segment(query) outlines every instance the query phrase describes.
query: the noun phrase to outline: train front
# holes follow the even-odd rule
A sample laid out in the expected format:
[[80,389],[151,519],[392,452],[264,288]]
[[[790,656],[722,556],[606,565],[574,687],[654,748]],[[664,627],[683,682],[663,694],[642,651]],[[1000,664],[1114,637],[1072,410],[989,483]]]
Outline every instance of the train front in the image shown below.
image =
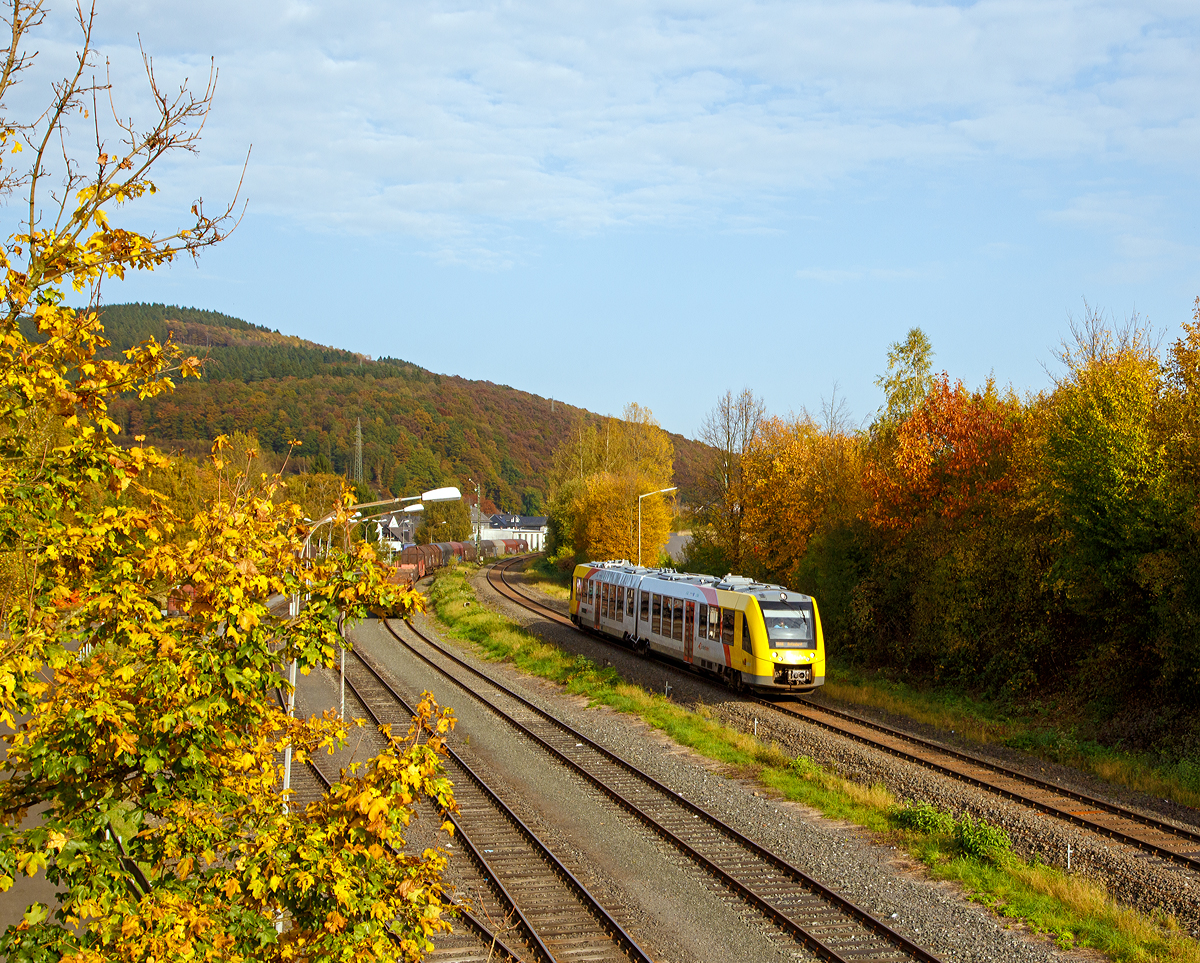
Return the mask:
[[758,688],[806,694],[825,683],[825,653],[819,612],[815,599],[799,593],[774,589],[753,593],[761,618],[752,620],[756,668],[752,684]]

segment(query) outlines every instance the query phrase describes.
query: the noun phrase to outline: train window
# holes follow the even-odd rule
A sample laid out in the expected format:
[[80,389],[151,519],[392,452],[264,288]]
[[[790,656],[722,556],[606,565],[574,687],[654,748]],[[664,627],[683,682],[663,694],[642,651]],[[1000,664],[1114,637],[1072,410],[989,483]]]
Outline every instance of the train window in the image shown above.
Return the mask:
[[672,603],[673,610],[672,639],[683,641],[683,601],[679,599],[673,599]]
[[735,644],[734,623],[736,613],[734,610],[722,608],[721,611],[721,637],[724,645],[731,645]]
[[743,612],[741,619],[742,624],[741,628],[742,636],[742,647],[745,652],[752,653],[751,639],[748,622]]
[[720,640],[720,612],[719,608],[712,605],[709,609],[707,629],[707,638],[714,641]]
[[698,638],[705,638],[707,633],[708,606],[701,602],[698,606],[697,618],[698,632]]
[[640,596],[640,616],[642,622],[649,622],[650,597],[650,593],[642,592]]
[[631,586],[626,589],[626,614],[631,617],[635,615],[635,599],[634,590]]
[[653,614],[651,627],[651,631],[656,634],[662,634],[660,629],[662,606],[662,596],[654,593],[652,606],[653,608]]
[[594,584],[589,578],[588,585],[587,600],[589,605],[594,604]]
[[583,580],[577,577],[575,581],[575,596],[577,600],[582,598],[582,590]]
[[770,646],[774,648],[791,648],[812,649],[816,648],[815,612],[811,601],[790,601],[788,602],[760,602]]

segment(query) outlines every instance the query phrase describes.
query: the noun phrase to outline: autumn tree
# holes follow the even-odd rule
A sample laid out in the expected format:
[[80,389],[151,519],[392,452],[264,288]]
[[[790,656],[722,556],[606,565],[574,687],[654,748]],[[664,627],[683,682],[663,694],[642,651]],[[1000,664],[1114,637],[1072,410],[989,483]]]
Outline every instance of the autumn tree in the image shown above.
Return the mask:
[[639,472],[622,473],[600,472],[587,477],[575,502],[574,546],[577,557],[591,560],[624,559],[637,563],[640,554],[643,563],[655,564],[670,535],[671,517],[670,501],[665,496],[657,495],[642,499],[639,518],[639,495],[658,490],[656,480]]
[[423,544],[435,542],[464,541],[473,539],[470,511],[467,501],[458,501],[434,502],[425,503],[416,533],[416,542]]
[[[1193,404],[1188,347],[1184,339],[1175,346],[1165,400],[1155,341],[1150,331],[1135,319],[1115,330],[1091,310],[1081,322],[1072,325],[1072,337],[1059,354],[1066,369],[1052,395],[1046,429],[1045,460],[1051,500],[1058,510],[1061,528],[1058,571],[1065,584],[1071,610],[1090,623],[1106,622],[1106,631],[1095,635],[1077,656],[1097,658],[1107,665],[1120,658],[1124,642],[1153,640],[1161,628],[1151,610],[1185,579],[1186,555],[1181,553],[1194,507],[1178,502],[1172,489],[1171,459],[1186,476],[1191,445],[1184,441]],[[1140,662],[1148,665],[1153,645]]]
[[876,380],[876,385],[885,392],[885,404],[878,414],[876,428],[882,430],[899,425],[915,410],[933,385],[932,366],[933,350],[931,342],[921,328],[915,327],[909,330],[904,340],[892,344],[889,349],[887,372]]
[[[637,496],[671,487],[674,453],[672,443],[648,409],[632,402],[624,408],[622,417],[580,424],[555,452],[549,521],[551,551],[583,558],[637,558]],[[659,498],[643,501],[642,559],[656,560],[670,533],[670,515]]]
[[746,501],[742,461],[746,452],[753,443],[765,416],[765,405],[748,387],[736,396],[727,390],[702,422],[699,437],[710,449],[702,478],[698,517],[701,528],[692,532],[697,549],[711,555],[710,563],[727,571],[741,572],[744,548],[743,519]]
[[908,528],[932,513],[949,520],[970,513],[982,515],[993,512],[997,498],[1013,487],[1007,464],[1013,441],[1013,424],[1019,404],[1014,396],[1001,397],[991,380],[981,392],[970,392],[960,381],[951,386],[947,373],[934,379],[917,407],[895,429],[895,444],[866,466],[865,479],[871,501],[868,509],[873,523],[884,528]]
[[[17,877],[43,874],[60,892],[57,907],[34,903],[0,938],[0,958],[26,960],[416,960],[444,927],[439,854],[404,855],[404,830],[420,797],[453,806],[438,756],[453,718],[426,701],[410,731],[388,733],[389,749],[309,807],[285,807],[279,783],[279,754],[290,745],[299,758],[345,739],[346,725],[334,715],[297,721],[282,713],[274,696],[289,687],[278,666],[294,659],[303,669],[332,660],[342,620],[360,618],[370,609],[404,614],[417,604],[416,596],[394,587],[366,545],[316,561],[301,558],[306,529],[293,503],[275,503],[280,480],[229,462],[229,440],[218,438],[209,468],[217,491],[186,516],[151,482],[172,472],[172,459],[142,444],[119,448],[109,406],[123,391],[149,398],[198,373],[200,362],[153,338],[111,359],[95,307],[101,280],[159,266],[225,238],[230,210],[210,218],[197,201],[187,227],[167,235],[139,234],[111,224],[112,212],[154,190],[149,170],[169,152],[195,149],[212,93],[166,95],[146,65],[157,114],[147,129],[114,118],[117,144],[110,147],[90,110],[110,93],[91,81],[93,16],[80,10],[81,47],[73,74],[54,87],[49,108],[30,124],[10,118],[5,104],[30,58],[25,42],[45,17],[41,4],[12,0],[8,8],[10,44],[0,75],[0,190],[20,221],[0,251],[4,312],[0,342],[0,736],[6,744],[0,779],[0,890],[9,890]],[[70,121],[98,135],[80,163],[67,136]],[[281,615],[278,598],[308,599],[299,614]],[[67,289],[90,299],[85,310],[65,307]],[[182,615],[166,618],[160,600],[173,595]],[[350,524],[344,500],[333,521]]]
[[861,446],[858,439],[837,426],[820,426],[807,414],[788,420],[775,417],[764,419],[741,460],[745,506],[743,522],[746,565],[753,574],[799,588],[796,577],[815,537],[852,517],[858,505],[858,492],[861,488]]

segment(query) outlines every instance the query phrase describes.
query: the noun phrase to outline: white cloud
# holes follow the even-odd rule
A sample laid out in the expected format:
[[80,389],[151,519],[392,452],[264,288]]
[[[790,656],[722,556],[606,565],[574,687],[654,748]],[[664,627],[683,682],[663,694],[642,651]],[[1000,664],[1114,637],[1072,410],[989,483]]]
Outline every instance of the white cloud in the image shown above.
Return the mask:
[[[620,223],[769,228],[779,203],[888,164],[948,169],[1006,161],[1130,163],[1188,170],[1200,142],[1197,10],[1182,3],[985,1],[968,6],[867,0],[817,2],[505,3],[417,2],[401,6],[376,0],[350,7],[294,2],[166,4],[125,0],[101,12],[100,52],[111,57],[124,112],[141,109],[137,32],[165,82],[202,78],[212,55],[222,73],[200,163],[162,177],[167,199],[182,204],[184,184],[221,197],[248,144],[256,145],[246,185],[254,211],[283,215],[312,226],[368,232],[401,232],[427,238],[431,251],[469,258],[482,249],[503,264],[520,243],[511,226],[525,221],[583,233]],[[64,63],[74,42],[63,14],[44,33],[45,68]]]

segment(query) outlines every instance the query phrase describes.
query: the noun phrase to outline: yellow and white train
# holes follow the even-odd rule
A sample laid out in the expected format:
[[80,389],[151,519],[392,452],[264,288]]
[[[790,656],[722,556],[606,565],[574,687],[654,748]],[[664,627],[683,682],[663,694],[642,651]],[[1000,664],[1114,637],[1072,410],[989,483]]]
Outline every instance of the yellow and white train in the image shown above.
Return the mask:
[[570,600],[570,617],[579,627],[621,640],[643,653],[655,652],[683,662],[739,688],[806,693],[825,683],[825,653],[818,606],[812,597],[731,574],[723,578],[636,567],[624,560],[584,563],[575,568]]

